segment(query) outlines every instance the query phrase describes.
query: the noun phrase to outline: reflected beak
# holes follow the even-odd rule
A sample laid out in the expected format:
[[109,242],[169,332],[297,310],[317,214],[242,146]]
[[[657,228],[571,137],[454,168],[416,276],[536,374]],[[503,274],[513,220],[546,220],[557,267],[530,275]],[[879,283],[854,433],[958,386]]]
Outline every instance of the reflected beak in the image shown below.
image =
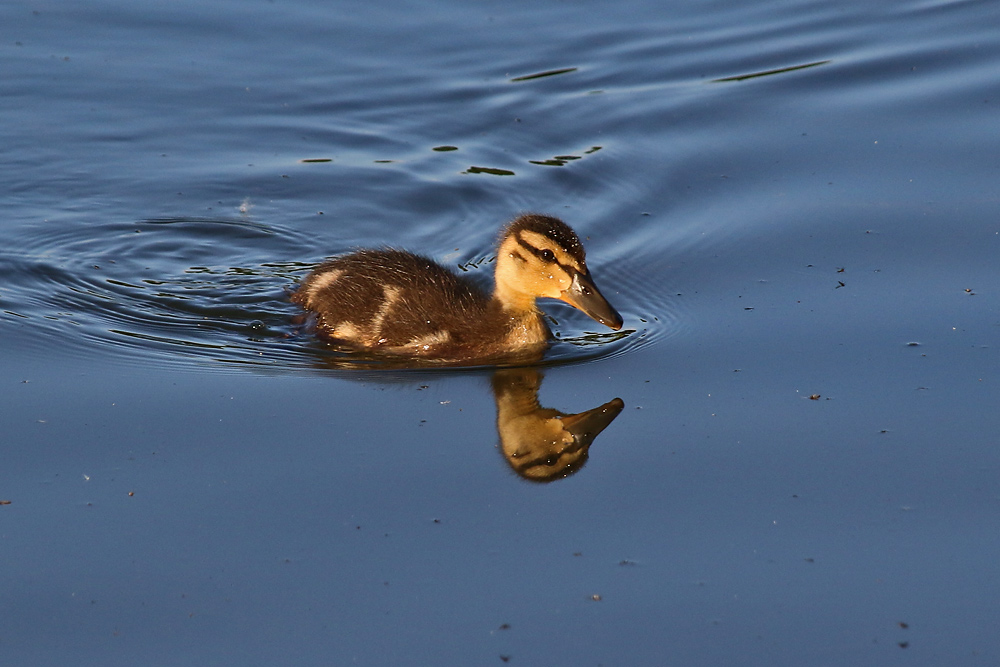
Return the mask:
[[572,434],[577,444],[588,447],[593,441],[620,413],[624,407],[624,403],[620,398],[616,398],[598,407],[585,412],[561,417],[564,430]]
[[579,309],[595,320],[615,330],[621,329],[623,322],[621,315],[607,302],[590,277],[586,274],[576,273],[569,288],[561,292],[560,299]]

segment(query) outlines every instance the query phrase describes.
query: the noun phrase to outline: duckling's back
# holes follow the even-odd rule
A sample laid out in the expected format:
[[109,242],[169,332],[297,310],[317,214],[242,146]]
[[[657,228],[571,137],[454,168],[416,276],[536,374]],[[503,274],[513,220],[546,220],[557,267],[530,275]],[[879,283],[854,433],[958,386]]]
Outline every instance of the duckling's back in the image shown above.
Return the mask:
[[[510,334],[519,324],[504,315],[499,305],[470,280],[460,277],[427,258],[397,250],[364,250],[326,262],[305,279],[292,299],[317,315],[317,329],[321,334],[347,344],[380,352],[442,358],[470,358],[508,353]],[[547,337],[547,330],[540,335],[543,342]]]

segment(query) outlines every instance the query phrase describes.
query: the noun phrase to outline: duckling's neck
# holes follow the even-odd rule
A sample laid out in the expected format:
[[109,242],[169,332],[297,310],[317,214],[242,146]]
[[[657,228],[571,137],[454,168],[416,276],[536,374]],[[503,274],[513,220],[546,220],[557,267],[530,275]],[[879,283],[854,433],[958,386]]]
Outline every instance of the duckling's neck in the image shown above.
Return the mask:
[[494,301],[498,303],[502,310],[517,318],[528,317],[539,314],[535,296],[512,288],[501,281],[497,281],[494,291],[493,296]]
[[507,349],[526,349],[547,344],[552,335],[543,318],[541,311],[537,308],[534,296],[525,294],[520,291],[506,288],[501,281],[496,287],[492,300],[492,307],[496,308],[506,330],[504,344]]

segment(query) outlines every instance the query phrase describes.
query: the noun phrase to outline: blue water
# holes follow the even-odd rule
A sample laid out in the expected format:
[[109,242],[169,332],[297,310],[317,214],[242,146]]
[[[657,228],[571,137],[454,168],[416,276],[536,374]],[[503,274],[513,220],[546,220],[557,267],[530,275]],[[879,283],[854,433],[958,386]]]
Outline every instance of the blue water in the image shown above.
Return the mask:
[[[998,514],[998,336],[1000,8],[993,2],[567,3],[148,3],[51,1],[0,4],[0,430],[0,507],[2,654],[11,665],[550,664],[996,665]],[[427,254],[487,285],[497,229],[522,210],[559,215],[581,234],[599,287],[626,319],[621,337],[560,304],[544,304],[561,339],[546,358],[539,405],[572,414],[621,398],[625,408],[594,441],[582,466],[546,485],[523,480],[505,456],[501,396],[490,369],[434,372],[355,368],[299,326],[288,291],[323,258],[358,247],[392,245]]]

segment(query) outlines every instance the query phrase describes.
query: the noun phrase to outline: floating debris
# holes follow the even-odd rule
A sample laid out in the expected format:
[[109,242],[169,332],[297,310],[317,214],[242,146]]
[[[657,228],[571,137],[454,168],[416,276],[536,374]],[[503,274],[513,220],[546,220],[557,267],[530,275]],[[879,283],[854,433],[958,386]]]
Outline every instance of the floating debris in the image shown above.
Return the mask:
[[568,73],[577,71],[578,67],[573,67],[569,68],[564,68],[544,71],[542,72],[521,76],[510,79],[511,82],[519,82],[532,80]]

